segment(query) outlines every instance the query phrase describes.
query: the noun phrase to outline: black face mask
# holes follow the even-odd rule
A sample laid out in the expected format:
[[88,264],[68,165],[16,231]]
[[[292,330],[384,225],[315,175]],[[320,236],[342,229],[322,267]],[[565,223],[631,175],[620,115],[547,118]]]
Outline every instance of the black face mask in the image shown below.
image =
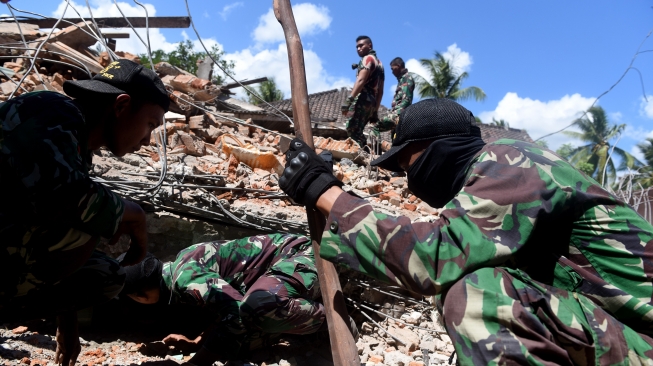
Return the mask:
[[462,189],[468,167],[476,153],[482,149],[485,144],[479,136],[457,136],[439,139],[433,142],[411,166],[407,171],[408,187],[412,193],[434,208],[441,208],[455,196]]

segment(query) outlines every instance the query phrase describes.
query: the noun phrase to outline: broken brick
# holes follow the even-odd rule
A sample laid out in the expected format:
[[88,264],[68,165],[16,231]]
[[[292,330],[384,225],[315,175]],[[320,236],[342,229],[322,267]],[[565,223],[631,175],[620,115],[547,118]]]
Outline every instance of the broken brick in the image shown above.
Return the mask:
[[28,328],[25,326],[20,326],[13,329],[12,328],[12,333],[15,334],[22,334],[28,331]]

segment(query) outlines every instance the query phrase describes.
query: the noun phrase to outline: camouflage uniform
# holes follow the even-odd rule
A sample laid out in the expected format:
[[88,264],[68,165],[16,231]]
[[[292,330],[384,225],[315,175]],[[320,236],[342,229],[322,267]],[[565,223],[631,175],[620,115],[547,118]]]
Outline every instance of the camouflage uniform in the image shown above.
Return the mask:
[[[95,301],[108,300],[119,292],[124,281],[124,272],[114,260],[88,248],[94,246],[101,237],[111,237],[117,229],[123,213],[123,201],[101,185],[92,181],[87,172],[92,158],[87,148],[88,128],[80,111],[69,98],[58,93],[44,91],[25,94],[0,105],[0,192],[4,192],[0,205],[0,304],[0,316],[14,313],[15,309],[27,309],[30,303],[44,304],[38,300],[58,287],[60,293],[66,292],[63,288],[76,286],[74,282],[95,278],[101,281],[63,299],[67,304],[58,304],[52,297],[46,297],[50,310],[61,306],[61,310],[87,306]],[[66,263],[51,258],[64,255]],[[30,317],[32,313],[25,310],[23,315]],[[68,304],[70,299],[76,300],[77,304]]]
[[435,223],[411,223],[407,217],[393,217],[376,212],[363,200],[343,194],[333,206],[322,241],[321,254],[323,258],[423,294],[439,294],[443,303],[445,323],[461,363],[467,365],[506,364],[651,364],[653,356],[653,285],[653,227],[631,208],[606,191],[597,183],[548,150],[529,143],[511,140],[501,140],[483,147],[471,165],[464,188],[446,205]]
[[316,332],[325,320],[325,311],[323,305],[313,300],[321,294],[311,244],[307,237],[279,234],[269,234],[228,241],[218,241],[194,245],[181,251],[174,262],[168,262],[163,265],[163,281],[170,292],[170,303],[183,303],[207,308],[215,317],[217,328],[209,337],[203,346],[226,359],[232,358],[249,349],[250,343],[266,334],[279,333],[307,334]]
[[412,104],[413,96],[415,85],[413,77],[409,74],[407,69],[403,69],[401,77],[398,78],[398,84],[394,96],[391,108],[388,115],[384,116],[376,125],[377,130],[380,132],[393,130],[399,121],[399,116],[403,110]]
[[361,58],[358,65],[357,74],[364,69],[368,69],[370,73],[362,91],[355,97],[346,115],[346,127],[348,136],[359,143],[361,147],[367,146],[367,140],[363,133],[364,128],[376,110],[377,104],[377,96],[379,92],[380,83],[384,80],[384,71],[382,63],[377,57],[375,51],[371,50],[369,54]]

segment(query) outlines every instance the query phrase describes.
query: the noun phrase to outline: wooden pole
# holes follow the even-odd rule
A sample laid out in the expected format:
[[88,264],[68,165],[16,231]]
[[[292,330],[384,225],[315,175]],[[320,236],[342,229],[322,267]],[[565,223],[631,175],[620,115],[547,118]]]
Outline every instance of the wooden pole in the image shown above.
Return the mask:
[[[345,366],[360,365],[360,360],[355,342],[348,325],[349,319],[342,291],[336,270],[332,263],[322,259],[319,255],[320,249],[319,245],[325,224],[325,218],[319,211],[307,209],[307,218],[315,256],[323,302],[326,310],[329,334],[332,350],[333,361],[335,366]],[[314,149],[310,119],[307,88],[303,53],[303,49],[292,11],[290,0],[273,0],[273,7],[275,15],[283,28],[287,45],[290,68],[292,101],[295,134]]]

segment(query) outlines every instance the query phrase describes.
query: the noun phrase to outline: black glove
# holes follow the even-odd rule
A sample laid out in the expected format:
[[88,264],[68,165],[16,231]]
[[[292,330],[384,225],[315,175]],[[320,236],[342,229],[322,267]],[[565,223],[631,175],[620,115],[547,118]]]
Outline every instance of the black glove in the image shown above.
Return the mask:
[[332,163],[324,162],[329,159],[331,154],[324,154],[324,157],[319,156],[300,139],[296,138],[290,142],[288,151],[286,153],[286,165],[282,175],[279,180],[279,186],[291,199],[297,203],[302,204],[312,209],[321,195],[330,187],[343,185],[332,173],[333,167]]
[[341,112],[345,113],[349,111],[351,105],[354,101],[355,98],[351,96],[349,96],[343,103],[341,106]]

